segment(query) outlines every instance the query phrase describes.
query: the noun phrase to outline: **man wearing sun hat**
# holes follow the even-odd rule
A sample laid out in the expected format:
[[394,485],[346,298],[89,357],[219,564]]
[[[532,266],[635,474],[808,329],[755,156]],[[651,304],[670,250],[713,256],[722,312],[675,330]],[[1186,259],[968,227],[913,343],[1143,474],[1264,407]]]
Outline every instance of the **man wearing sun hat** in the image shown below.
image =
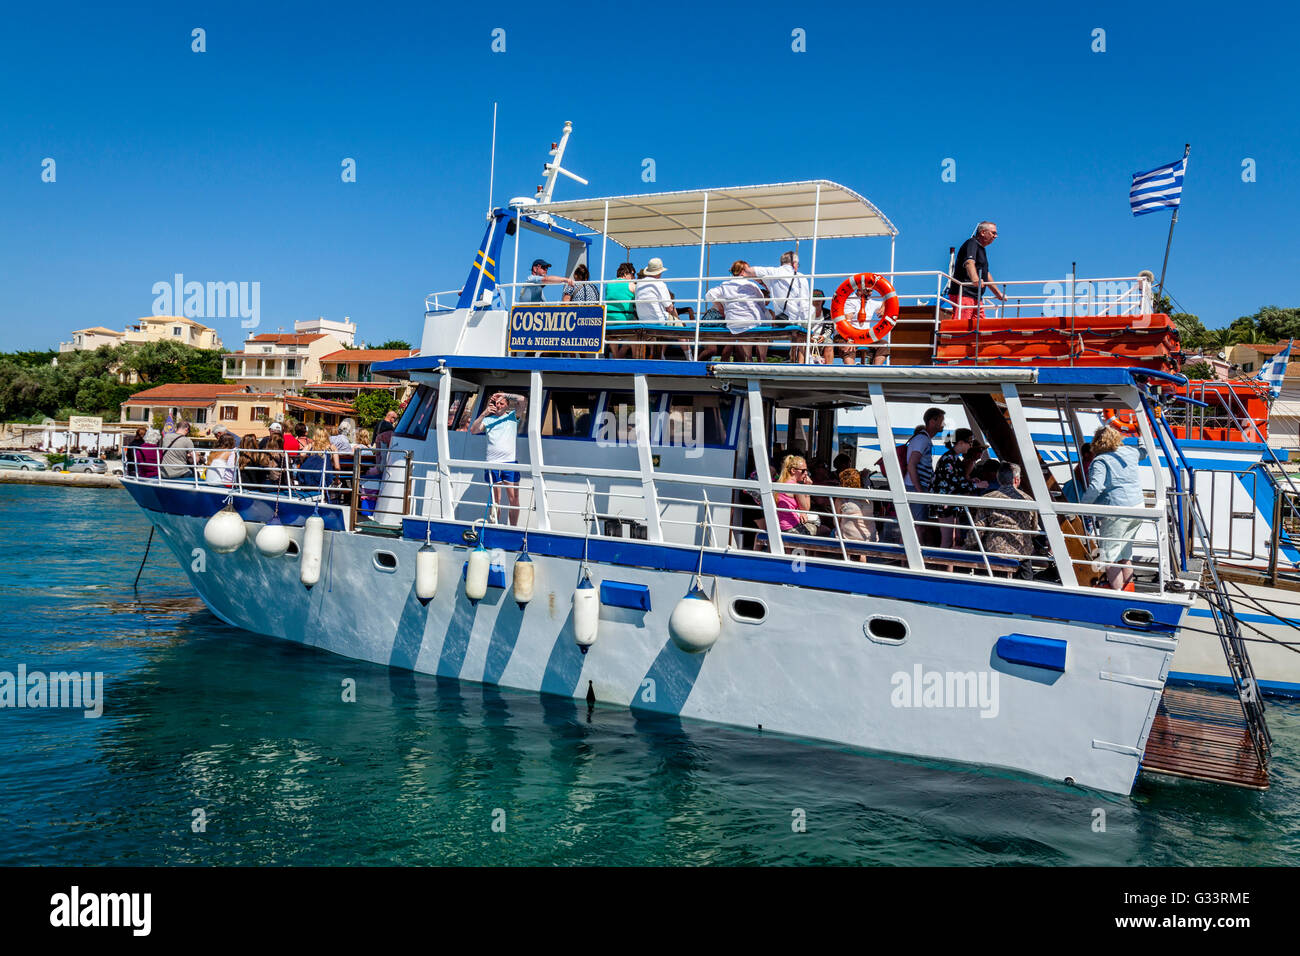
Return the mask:
[[667,285],[660,278],[666,271],[662,259],[655,257],[650,259],[642,272],[644,277],[637,282],[635,294],[637,317],[641,322],[680,324]]
[[543,284],[569,284],[569,280],[563,277],[552,277],[547,274],[551,264],[544,259],[538,258],[533,261],[530,275],[518,289],[518,303],[539,303],[543,301]]

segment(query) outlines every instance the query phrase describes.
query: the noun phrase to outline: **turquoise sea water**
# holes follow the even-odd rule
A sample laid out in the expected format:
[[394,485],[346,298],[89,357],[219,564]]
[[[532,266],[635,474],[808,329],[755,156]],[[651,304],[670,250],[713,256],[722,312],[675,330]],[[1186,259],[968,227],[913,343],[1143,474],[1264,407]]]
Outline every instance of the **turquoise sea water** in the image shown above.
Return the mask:
[[[149,525],[122,490],[0,486],[0,669],[103,671],[105,705],[98,720],[69,711],[0,709],[0,864],[810,864],[1300,864],[1300,705],[1280,703],[1268,707],[1275,740],[1274,787],[1262,794],[1185,782],[1142,780],[1131,797],[1118,798],[967,768],[930,765],[687,721],[637,716],[626,711],[395,671],[232,629],[213,617],[191,592],[175,560],[156,540],[137,593],[131,589]],[[356,681],[356,703],[341,700],[346,678]]]

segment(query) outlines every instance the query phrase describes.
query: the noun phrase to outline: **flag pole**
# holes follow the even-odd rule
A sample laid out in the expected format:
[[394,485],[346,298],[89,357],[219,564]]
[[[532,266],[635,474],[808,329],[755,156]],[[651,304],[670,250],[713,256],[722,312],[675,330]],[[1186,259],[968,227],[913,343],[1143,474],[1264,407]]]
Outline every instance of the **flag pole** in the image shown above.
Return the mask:
[[[1163,261],[1161,274],[1157,291],[1157,300],[1162,296],[1170,248],[1175,227],[1178,220],[1178,216],[1181,205],[1181,197],[1178,206],[1174,207]],[[1183,160],[1183,172],[1185,177],[1187,161],[1190,151],[1190,144],[1185,144],[1185,150]]]

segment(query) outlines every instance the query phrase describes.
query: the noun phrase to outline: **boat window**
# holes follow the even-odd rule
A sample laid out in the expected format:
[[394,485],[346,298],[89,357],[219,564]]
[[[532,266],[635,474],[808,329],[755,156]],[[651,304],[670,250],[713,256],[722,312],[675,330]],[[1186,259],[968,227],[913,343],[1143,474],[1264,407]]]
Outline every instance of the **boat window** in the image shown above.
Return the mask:
[[546,410],[541,427],[542,437],[591,438],[594,413],[598,406],[601,391],[565,390],[554,390],[547,395]]
[[732,447],[732,427],[736,405],[735,397],[727,394],[675,394],[670,397],[668,412],[661,429],[657,431],[655,442],[661,445],[679,445],[717,447]]
[[418,386],[415,396],[410,400],[396,428],[396,436],[408,437],[423,441],[426,437],[436,403],[437,391],[435,386],[422,384]]
[[448,431],[463,431],[468,429],[472,419],[474,393],[467,391],[453,391],[449,405],[448,420]]

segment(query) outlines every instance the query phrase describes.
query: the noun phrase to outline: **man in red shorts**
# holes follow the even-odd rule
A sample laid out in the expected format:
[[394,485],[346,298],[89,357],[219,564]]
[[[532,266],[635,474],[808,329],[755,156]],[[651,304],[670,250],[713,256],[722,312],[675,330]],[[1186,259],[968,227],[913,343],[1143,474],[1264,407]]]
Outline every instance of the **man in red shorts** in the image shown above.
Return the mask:
[[1004,292],[994,285],[989,274],[986,248],[997,238],[997,226],[994,222],[984,221],[977,226],[974,235],[963,243],[957,253],[954,262],[953,281],[950,286],[949,297],[954,306],[954,318],[958,320],[983,318],[981,303],[983,293],[987,288],[1001,301],[1007,300]]

